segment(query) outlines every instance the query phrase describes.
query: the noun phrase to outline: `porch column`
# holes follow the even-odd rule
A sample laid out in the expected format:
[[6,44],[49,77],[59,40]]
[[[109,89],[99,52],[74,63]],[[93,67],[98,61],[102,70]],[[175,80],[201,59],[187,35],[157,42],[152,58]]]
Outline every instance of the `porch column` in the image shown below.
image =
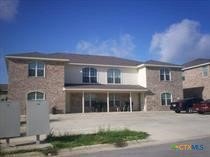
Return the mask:
[[142,93],[141,95],[141,99],[143,107],[143,111],[146,112],[147,111],[147,107],[146,104],[147,106],[146,102],[145,93]]
[[130,112],[132,112],[132,96],[130,91]]
[[85,107],[84,94],[84,90],[82,93],[82,113],[86,112],[85,111]]
[[107,92],[107,112],[109,112],[109,92]]
[[144,111],[147,112],[147,98],[145,96],[145,92],[144,94]]

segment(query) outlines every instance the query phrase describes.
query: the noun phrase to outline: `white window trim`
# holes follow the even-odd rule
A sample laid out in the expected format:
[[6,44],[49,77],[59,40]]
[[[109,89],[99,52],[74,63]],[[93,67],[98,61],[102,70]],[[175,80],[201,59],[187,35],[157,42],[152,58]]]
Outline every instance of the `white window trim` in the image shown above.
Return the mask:
[[[159,80],[162,81],[172,81],[171,69],[166,67],[161,67],[163,68],[160,68],[159,73]],[[160,75],[161,77],[161,69],[163,69],[164,69],[164,80],[161,80]],[[169,80],[166,80],[166,74],[165,69],[167,69],[169,70]]]
[[[35,91],[29,91],[26,95],[27,102],[28,101],[41,101],[46,100],[46,97],[45,92],[37,90]],[[35,99],[33,100],[28,100],[28,94],[32,93],[35,92]],[[37,99],[37,92],[42,93],[43,93],[43,99]]]
[[[82,70],[82,83],[85,84],[94,84],[98,83],[98,72],[97,68],[93,67],[83,67]],[[83,69],[84,69],[87,68],[89,69],[88,75],[89,81],[87,82],[83,82]],[[90,69],[92,68],[96,70],[96,82],[94,83],[91,82],[91,70]]]
[[[122,84],[122,73],[120,69],[113,68],[111,69],[107,69],[107,84],[117,84],[115,85],[119,84]],[[119,70],[120,74],[120,83],[116,83],[115,80],[115,72],[116,74],[115,70]],[[113,78],[112,76],[113,83],[109,83],[108,80],[108,72],[109,70],[113,70]]]
[[[162,106],[169,106],[171,105],[166,103],[168,102],[166,100],[168,99],[165,99],[165,105],[162,105],[162,94],[168,93],[171,94],[171,101],[172,103],[173,99],[172,93],[166,91],[161,93],[160,94],[160,101]],[[165,96],[165,98],[166,98],[166,97]]]
[[[41,61],[32,61],[28,63],[28,77],[45,77],[45,63]],[[38,76],[37,73],[38,69],[42,69],[40,68],[38,68],[38,62],[43,63],[44,64],[43,75],[44,76]],[[29,76],[29,70],[30,66],[29,68],[30,63],[36,62],[35,63],[35,68],[31,68],[35,70],[35,76]]]

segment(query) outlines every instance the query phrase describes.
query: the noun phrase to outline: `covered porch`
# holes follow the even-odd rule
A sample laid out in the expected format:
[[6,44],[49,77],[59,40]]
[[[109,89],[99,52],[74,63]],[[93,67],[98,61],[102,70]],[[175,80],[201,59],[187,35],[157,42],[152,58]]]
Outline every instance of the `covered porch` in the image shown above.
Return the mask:
[[132,85],[103,85],[99,84],[89,85],[85,85],[81,84],[83,85],[71,85],[65,86],[66,104],[65,112],[68,113],[77,113],[98,112],[126,112],[139,111],[144,110],[145,106],[145,100],[144,96],[147,89],[140,86]]

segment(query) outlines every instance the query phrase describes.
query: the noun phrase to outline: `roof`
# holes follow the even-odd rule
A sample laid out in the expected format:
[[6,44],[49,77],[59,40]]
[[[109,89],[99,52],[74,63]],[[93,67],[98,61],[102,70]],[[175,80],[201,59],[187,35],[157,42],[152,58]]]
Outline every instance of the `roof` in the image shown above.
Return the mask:
[[2,91],[7,92],[8,90],[8,84],[0,84],[0,91]]
[[126,85],[118,84],[120,85],[106,84],[65,84],[65,90],[82,90],[80,89],[87,90],[102,90],[115,91],[119,90],[120,91],[147,91],[147,88],[145,88],[139,85]]
[[136,66],[140,64],[142,64],[142,62],[138,61],[121,58],[117,57],[109,56],[89,55],[81,54],[63,53],[54,53],[46,54],[38,52],[33,52],[29,53],[13,54],[5,56],[8,58],[13,57],[32,57],[56,59],[65,59],[69,60],[70,63],[77,63],[94,64],[111,65],[129,66]]
[[166,62],[164,62],[153,60],[149,60],[145,62],[145,64],[154,65],[167,66],[181,66],[179,65]]
[[184,70],[186,68],[190,68],[196,66],[198,66],[204,64],[210,63],[210,59],[199,58],[194,60],[193,60],[184,64],[183,65]]
[[84,64],[107,65],[126,66],[131,66],[135,67],[140,65],[145,64],[148,66],[163,66],[180,67],[180,66],[175,64],[164,62],[159,61],[151,60],[144,62],[133,60],[122,58],[111,56],[91,55],[83,54],[63,53],[50,53],[32,52],[28,52],[30,53],[25,53],[11,54],[6,56],[6,58],[34,59],[53,60],[63,61],[67,61],[71,63],[69,64]]

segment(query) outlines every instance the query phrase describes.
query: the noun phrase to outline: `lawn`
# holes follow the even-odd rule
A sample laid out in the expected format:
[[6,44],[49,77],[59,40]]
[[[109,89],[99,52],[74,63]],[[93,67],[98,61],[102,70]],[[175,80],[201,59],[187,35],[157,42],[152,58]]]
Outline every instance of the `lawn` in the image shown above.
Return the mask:
[[19,150],[8,152],[2,152],[0,148],[0,156],[16,154],[19,154],[31,152],[40,152],[46,155],[50,154],[52,155],[56,155],[60,149],[68,148],[72,148],[81,146],[85,146],[99,144],[114,144],[118,147],[122,147],[127,145],[126,141],[138,140],[145,139],[150,135],[145,132],[135,131],[127,130],[129,129],[126,129],[122,130],[102,130],[94,134],[88,134],[70,135],[66,135],[56,136],[52,133],[48,136],[44,142],[46,143],[50,143],[54,146],[52,147],[41,149],[23,150]]
[[139,140],[147,138],[150,135],[145,132],[135,131],[133,131],[126,129],[122,130],[114,130],[100,131],[94,134],[87,134],[71,135],[55,136],[52,134],[47,137],[46,142],[51,143],[56,149],[71,148],[81,146],[93,145],[98,144],[114,144],[117,146],[124,146],[126,145],[126,141]]

